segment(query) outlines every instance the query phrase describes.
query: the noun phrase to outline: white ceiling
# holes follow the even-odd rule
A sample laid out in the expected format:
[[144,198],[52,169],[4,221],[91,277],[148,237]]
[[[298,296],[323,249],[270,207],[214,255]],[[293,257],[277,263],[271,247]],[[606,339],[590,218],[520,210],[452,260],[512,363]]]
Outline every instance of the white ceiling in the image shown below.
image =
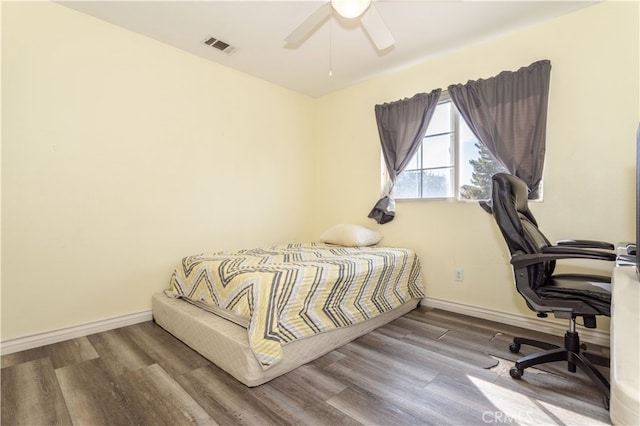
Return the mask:
[[[395,46],[379,53],[358,21],[350,21],[333,17],[318,27],[316,31],[298,46],[287,46],[283,39],[321,5],[323,1],[176,1],[59,1],[64,5],[218,63],[313,97],[318,97],[350,86],[382,74],[415,64],[445,53],[481,42],[596,4],[592,1],[459,1],[455,0],[423,1],[380,0],[373,3],[395,39]],[[203,44],[212,35],[238,49],[230,55]]]

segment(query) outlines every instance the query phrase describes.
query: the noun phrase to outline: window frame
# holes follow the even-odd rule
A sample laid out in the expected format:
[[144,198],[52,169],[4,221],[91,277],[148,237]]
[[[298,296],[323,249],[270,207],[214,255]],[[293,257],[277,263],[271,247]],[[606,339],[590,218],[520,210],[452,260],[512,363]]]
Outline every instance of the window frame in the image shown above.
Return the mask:
[[[433,137],[450,134],[453,134],[452,143],[453,149],[453,153],[452,157],[454,162],[453,167],[453,195],[444,197],[397,197],[391,193],[395,201],[437,201],[473,203],[487,200],[479,199],[466,199],[460,197],[460,164],[461,160],[460,137],[460,125],[463,120],[461,114],[453,102],[447,91],[443,90],[438,101],[437,108],[442,104],[447,103],[451,104],[451,111],[453,128],[452,132],[445,132],[422,137],[424,138],[419,149],[416,153],[423,150],[422,144],[427,137]],[[382,155],[381,162],[383,171],[382,176],[383,187],[389,180],[386,165]],[[408,169],[410,171],[437,170],[449,167],[432,167],[430,168]],[[422,180],[421,178],[420,190],[422,196]],[[403,174],[407,169],[402,171]]]

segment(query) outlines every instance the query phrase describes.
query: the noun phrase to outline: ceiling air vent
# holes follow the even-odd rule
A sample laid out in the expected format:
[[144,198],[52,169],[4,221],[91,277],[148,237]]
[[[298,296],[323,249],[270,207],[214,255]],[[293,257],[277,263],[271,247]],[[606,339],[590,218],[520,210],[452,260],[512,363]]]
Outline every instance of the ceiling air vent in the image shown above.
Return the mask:
[[223,52],[230,54],[234,52],[235,52],[236,48],[225,42],[214,37],[210,37],[204,41],[204,44],[211,47]]

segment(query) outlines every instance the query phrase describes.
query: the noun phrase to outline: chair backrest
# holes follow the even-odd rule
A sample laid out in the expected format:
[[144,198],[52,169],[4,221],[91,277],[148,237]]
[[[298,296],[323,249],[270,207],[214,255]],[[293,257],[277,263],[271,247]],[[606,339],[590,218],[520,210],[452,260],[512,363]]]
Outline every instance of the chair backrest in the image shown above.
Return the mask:
[[[552,245],[539,229],[537,222],[530,210],[528,204],[528,189],[526,183],[517,177],[506,173],[497,173],[492,178],[492,208],[494,217],[511,254],[520,253],[535,254],[541,252],[543,248]],[[555,261],[528,266],[529,286],[535,290],[542,285],[548,277],[552,275],[555,268]]]

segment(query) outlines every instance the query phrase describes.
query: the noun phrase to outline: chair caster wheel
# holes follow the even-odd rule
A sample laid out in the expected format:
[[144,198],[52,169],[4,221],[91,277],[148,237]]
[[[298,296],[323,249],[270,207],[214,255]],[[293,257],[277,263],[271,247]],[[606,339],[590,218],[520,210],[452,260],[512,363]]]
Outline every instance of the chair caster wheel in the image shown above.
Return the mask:
[[610,398],[605,395],[603,398],[603,405],[606,410],[609,411],[610,407]]
[[523,374],[523,370],[515,366],[509,370],[509,372],[511,377],[515,379],[519,379],[521,378]]
[[509,344],[509,348],[510,352],[514,353],[518,353],[520,351],[521,345],[518,343],[514,343],[516,342]]

